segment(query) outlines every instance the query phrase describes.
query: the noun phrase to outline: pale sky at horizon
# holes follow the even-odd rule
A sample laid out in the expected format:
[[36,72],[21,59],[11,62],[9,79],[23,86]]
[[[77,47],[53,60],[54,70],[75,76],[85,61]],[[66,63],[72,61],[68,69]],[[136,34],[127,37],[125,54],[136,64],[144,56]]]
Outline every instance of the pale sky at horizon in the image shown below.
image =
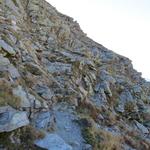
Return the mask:
[[114,51],[115,52],[125,56],[131,59],[133,63],[135,69],[142,73],[144,78],[150,79],[150,39],[150,0],[73,0],[47,0],[50,4],[54,6],[59,11],[69,16],[74,18],[80,25],[83,31],[91,38],[97,42]]

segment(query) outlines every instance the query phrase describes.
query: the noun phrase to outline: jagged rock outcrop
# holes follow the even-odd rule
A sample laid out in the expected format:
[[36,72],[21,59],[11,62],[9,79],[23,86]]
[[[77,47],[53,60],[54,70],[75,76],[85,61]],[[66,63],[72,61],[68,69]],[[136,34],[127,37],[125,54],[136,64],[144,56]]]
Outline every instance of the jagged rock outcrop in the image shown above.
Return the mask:
[[145,81],[137,71],[133,67],[131,62],[128,58],[119,55],[90,39],[80,28],[79,24],[71,18],[60,13],[52,6],[43,0],[0,0],[0,149],[37,149],[82,150],[118,150],[122,149],[127,150],[150,150],[150,83]]

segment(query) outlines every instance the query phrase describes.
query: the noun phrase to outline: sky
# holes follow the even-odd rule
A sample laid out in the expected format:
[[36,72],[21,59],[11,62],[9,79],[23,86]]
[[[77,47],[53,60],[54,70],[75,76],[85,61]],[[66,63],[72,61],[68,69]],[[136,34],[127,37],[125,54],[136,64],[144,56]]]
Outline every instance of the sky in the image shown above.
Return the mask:
[[125,56],[131,59],[134,67],[138,72],[142,72],[142,76],[147,79],[150,79],[150,0],[47,0],[50,4],[54,6],[59,11],[69,16],[74,18],[80,25],[82,29],[89,37],[111,50],[117,53]]

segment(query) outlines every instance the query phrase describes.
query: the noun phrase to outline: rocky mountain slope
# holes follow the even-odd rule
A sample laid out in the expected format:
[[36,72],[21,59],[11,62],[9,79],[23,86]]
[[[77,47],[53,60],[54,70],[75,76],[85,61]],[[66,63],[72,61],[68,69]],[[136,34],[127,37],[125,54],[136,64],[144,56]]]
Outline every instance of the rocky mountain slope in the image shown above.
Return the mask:
[[128,58],[119,55],[90,39],[80,28],[79,24],[71,18],[60,13],[52,6],[43,0],[0,0],[0,149],[5,150],[32,150],[36,149],[61,150],[150,150],[150,83],[146,82],[137,71],[133,69],[131,62]]

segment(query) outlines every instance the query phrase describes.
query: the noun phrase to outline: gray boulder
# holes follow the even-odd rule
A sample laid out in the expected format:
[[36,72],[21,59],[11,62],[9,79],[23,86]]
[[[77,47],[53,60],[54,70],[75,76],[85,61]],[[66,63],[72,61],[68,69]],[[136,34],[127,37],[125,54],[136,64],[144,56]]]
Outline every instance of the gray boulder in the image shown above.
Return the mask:
[[72,147],[70,145],[66,144],[64,140],[59,136],[56,134],[47,134],[44,139],[36,140],[35,143],[36,145],[42,148],[44,148],[50,150],[72,150]]
[[49,88],[48,86],[41,84],[37,84],[34,88],[34,89],[36,92],[37,93],[43,98],[47,100],[50,100],[54,94],[53,93]]
[[10,74],[10,76],[13,78],[11,79],[16,79],[20,77],[20,75],[17,69],[12,65],[11,64],[8,68],[8,70]]
[[9,132],[18,128],[25,126],[29,124],[29,122],[26,112],[20,111],[18,111],[8,106],[4,106],[6,107],[0,107],[0,133],[3,132]]
[[8,72],[13,80],[14,79],[21,77],[20,76],[20,75],[18,71],[10,62],[8,58],[6,58],[2,55],[0,55],[0,71],[3,72]]
[[10,62],[7,58],[3,57],[2,53],[1,55],[0,53],[0,68],[5,67],[11,64],[10,63]]
[[34,122],[36,123],[34,123],[36,127],[42,129],[40,128],[47,129],[49,126],[50,128],[50,125],[52,121],[52,117],[50,113],[51,112],[43,112],[35,114],[34,119],[35,117]]
[[100,73],[100,78],[102,81],[106,81],[113,84],[117,81],[105,70],[102,70]]

